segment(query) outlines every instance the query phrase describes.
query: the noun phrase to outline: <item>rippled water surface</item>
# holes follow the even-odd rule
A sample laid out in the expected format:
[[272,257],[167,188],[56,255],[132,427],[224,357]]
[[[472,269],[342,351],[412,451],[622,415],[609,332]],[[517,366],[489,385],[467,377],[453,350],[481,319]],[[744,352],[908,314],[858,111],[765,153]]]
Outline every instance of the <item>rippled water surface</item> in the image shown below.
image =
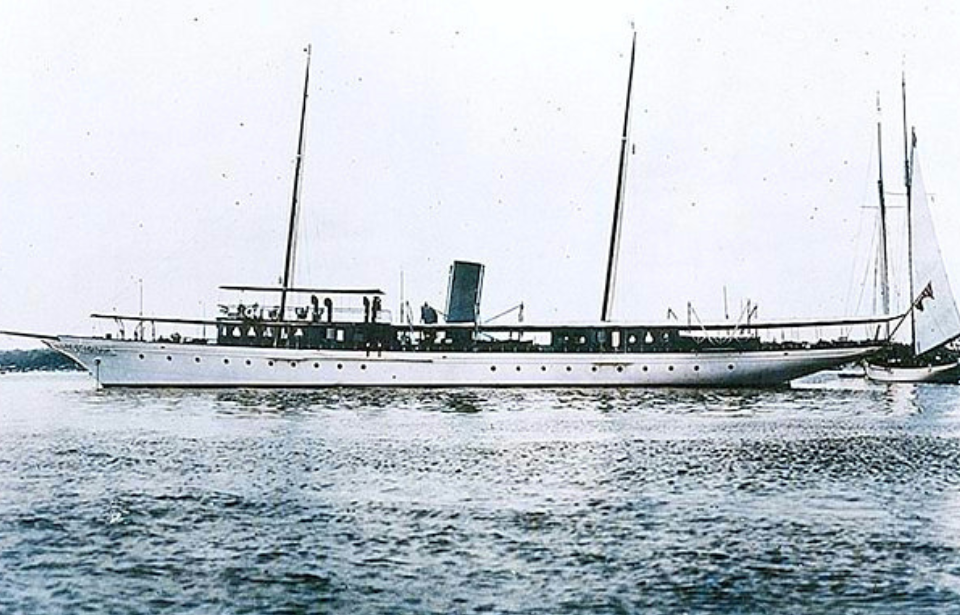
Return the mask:
[[787,391],[536,390],[390,391],[98,391],[79,374],[0,376],[0,612],[73,613],[303,613],[960,613],[960,387],[937,385],[884,387],[826,377]]

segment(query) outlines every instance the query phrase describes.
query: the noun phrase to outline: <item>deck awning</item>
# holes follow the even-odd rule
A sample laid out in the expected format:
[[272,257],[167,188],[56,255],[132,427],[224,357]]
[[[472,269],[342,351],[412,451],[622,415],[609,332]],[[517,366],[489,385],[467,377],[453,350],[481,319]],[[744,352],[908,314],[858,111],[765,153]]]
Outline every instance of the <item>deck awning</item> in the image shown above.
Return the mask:
[[220,290],[237,291],[263,292],[282,293],[284,290],[289,293],[312,294],[337,295],[384,295],[384,291],[377,289],[355,289],[333,288],[312,288],[292,287],[284,289],[283,287],[275,286],[254,286],[232,285],[219,286]]

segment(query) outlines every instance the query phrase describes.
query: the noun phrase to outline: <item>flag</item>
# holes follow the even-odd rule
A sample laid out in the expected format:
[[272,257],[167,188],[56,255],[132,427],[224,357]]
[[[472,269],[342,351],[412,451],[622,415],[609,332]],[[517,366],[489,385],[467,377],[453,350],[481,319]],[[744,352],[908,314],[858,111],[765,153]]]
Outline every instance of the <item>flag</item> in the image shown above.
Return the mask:
[[919,311],[923,311],[924,308],[922,303],[924,299],[928,298],[932,300],[934,299],[934,295],[932,287],[932,282],[928,282],[928,283],[918,296],[913,306]]

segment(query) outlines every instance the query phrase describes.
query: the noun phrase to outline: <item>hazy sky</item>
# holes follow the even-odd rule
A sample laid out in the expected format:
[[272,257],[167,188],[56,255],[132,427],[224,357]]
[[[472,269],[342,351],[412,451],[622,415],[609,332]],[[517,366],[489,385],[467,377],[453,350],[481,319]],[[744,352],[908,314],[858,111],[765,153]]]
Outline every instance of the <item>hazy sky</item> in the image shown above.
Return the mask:
[[632,142],[616,319],[661,320],[669,306],[682,315],[689,300],[705,320],[721,319],[725,287],[731,312],[747,297],[759,304],[763,319],[851,315],[874,228],[876,193],[876,97],[879,90],[885,121],[884,163],[888,190],[902,190],[900,72],[907,67],[910,121],[917,126],[933,212],[954,286],[960,279],[960,8],[955,1],[836,0],[775,3],[759,0],[564,3],[548,2],[36,2],[0,2],[0,329],[89,334],[91,311],[137,313],[140,278],[147,313],[180,316],[214,315],[221,284],[273,284],[281,273],[307,43],[313,45],[298,284],[383,288],[395,309],[403,270],[406,299],[443,305],[448,265],[456,258],[487,264],[482,311],[487,317],[524,301],[528,321],[597,320],[599,316],[633,21],[638,35]]

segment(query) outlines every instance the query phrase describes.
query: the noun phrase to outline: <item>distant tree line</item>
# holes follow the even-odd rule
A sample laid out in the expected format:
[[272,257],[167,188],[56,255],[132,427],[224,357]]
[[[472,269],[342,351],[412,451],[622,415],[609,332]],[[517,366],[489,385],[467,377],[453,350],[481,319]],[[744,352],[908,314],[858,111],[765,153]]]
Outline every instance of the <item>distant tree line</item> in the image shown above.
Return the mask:
[[70,359],[59,353],[50,349],[32,349],[30,350],[20,350],[0,351],[0,372],[55,371],[73,371],[83,369]]

